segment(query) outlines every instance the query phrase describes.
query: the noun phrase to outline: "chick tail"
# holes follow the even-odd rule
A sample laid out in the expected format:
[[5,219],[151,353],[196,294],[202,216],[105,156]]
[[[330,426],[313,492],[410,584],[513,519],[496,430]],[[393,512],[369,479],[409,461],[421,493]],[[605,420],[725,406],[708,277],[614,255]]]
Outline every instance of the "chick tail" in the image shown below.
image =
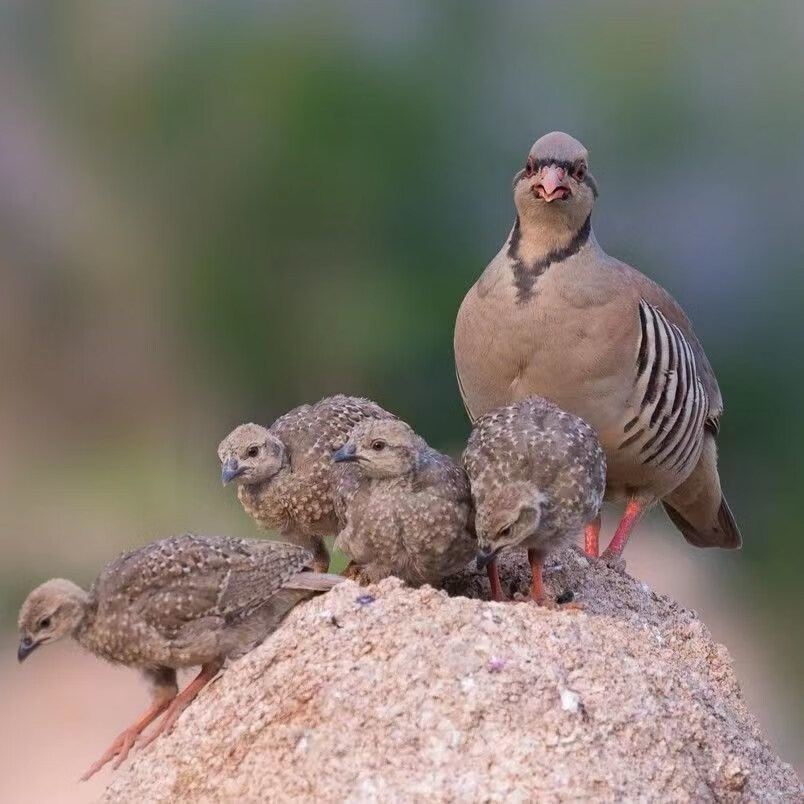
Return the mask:
[[311,571],[302,571],[285,584],[285,588],[299,590],[303,590],[325,592],[347,579],[340,575],[329,573],[322,573]]

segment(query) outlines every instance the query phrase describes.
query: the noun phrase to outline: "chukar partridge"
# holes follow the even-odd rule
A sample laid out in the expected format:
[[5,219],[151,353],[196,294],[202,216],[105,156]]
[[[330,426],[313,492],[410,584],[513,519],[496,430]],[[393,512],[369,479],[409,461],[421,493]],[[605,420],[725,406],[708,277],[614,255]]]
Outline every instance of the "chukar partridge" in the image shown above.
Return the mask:
[[433,449],[405,423],[399,420],[368,420],[355,427],[345,445],[335,453],[334,460],[341,467],[334,474],[334,495],[342,526],[335,543],[373,583],[393,574],[411,585],[439,584],[442,579],[463,569],[475,555],[477,548],[473,525],[471,496],[466,472],[448,457]]
[[542,565],[544,557],[581,533],[587,524],[597,519],[604,497],[606,466],[605,457],[594,430],[582,420],[540,397],[530,397],[524,401],[503,407],[480,417],[476,422],[463,455],[463,462],[469,476],[476,513],[475,522],[479,546],[478,567],[485,567],[503,548],[526,547],[532,572],[532,600],[543,602]]
[[[715,441],[724,404],[714,373],[685,313],[665,290],[630,266],[608,256],[598,243],[591,228],[591,214],[599,191],[588,169],[587,148],[568,134],[553,132],[536,141],[512,184],[517,216],[506,242],[465,297],[458,314],[454,342],[458,382],[467,411],[473,420],[497,407],[538,394],[586,420],[597,432],[607,457],[607,499],[626,501],[625,512],[604,557],[619,557],[635,524],[647,508],[660,499],[673,522],[693,546],[735,548],[741,546],[741,535],[720,489]],[[599,520],[587,530],[587,551],[597,555]]]
[[223,483],[237,482],[238,497],[244,509],[261,528],[279,531],[285,540],[294,542],[312,551],[315,558],[315,570],[324,572],[328,569],[330,557],[323,537],[337,533],[338,526],[331,495],[332,452],[344,444],[354,426],[367,419],[391,419],[396,418],[369,399],[337,395],[310,405],[299,406],[279,418],[268,428],[251,423],[238,426],[218,446]]
[[[33,590],[22,605],[19,617],[19,662],[40,646],[70,635],[84,648],[109,661],[140,669],[152,689],[152,705],[134,724],[119,735],[98,762],[83,776],[86,780],[116,756],[114,768],[121,764],[144,729],[164,713],[160,726],[144,741],[143,746],[171,728],[185,707],[220,670],[225,660],[247,652],[277,628],[283,618],[297,603],[329,589],[344,579],[339,576],[304,571],[314,557],[298,545],[184,534],[136,549],[112,561],[101,573],[88,593],[66,579],[51,579]],[[179,694],[176,669],[201,665],[201,673]]]

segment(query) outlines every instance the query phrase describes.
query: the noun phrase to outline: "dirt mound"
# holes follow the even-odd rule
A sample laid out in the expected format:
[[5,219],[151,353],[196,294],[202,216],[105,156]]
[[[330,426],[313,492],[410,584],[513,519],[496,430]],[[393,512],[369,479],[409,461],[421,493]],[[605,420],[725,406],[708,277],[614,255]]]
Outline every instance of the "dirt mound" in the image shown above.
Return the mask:
[[[171,734],[155,743],[115,777],[105,796],[110,801],[231,800],[407,801],[710,800],[804,800],[798,776],[771,750],[744,704],[726,649],[715,643],[695,615],[625,574],[588,560],[572,547],[559,555],[545,579],[555,595],[572,590],[585,610],[549,610],[529,604],[498,604],[425,588],[411,591],[392,578],[367,589],[348,582],[320,598],[298,607],[266,643],[229,667],[184,714]],[[450,593],[483,594],[485,580],[470,570],[446,584]],[[507,557],[503,571],[517,589],[528,584],[523,559]]]

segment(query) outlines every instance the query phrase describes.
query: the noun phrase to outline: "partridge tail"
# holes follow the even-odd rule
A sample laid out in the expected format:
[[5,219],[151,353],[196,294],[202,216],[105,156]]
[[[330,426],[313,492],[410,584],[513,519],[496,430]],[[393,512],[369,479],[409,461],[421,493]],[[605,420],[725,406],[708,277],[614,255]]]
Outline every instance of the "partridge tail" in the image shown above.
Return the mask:
[[672,522],[678,528],[689,543],[697,547],[719,547],[727,549],[739,549],[742,545],[742,538],[738,527],[731,511],[725,498],[721,498],[715,521],[708,527],[697,527],[692,524],[677,510],[667,502],[663,502],[664,508]]
[[706,433],[700,459],[689,477],[662,501],[667,514],[689,543],[698,547],[718,547],[737,550],[743,544],[740,532],[730,509],[722,494],[717,468],[717,457],[714,437]]
[[286,589],[304,590],[325,592],[331,589],[338,584],[346,580],[343,576],[329,573],[321,573],[310,571],[302,571],[284,585]]

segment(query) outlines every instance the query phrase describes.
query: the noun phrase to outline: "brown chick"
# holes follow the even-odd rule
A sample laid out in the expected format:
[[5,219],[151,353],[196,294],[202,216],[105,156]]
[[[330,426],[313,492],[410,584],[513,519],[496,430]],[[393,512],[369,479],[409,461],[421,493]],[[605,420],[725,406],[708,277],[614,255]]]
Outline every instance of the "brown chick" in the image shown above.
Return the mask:
[[476,512],[476,528],[479,546],[478,565],[481,569],[506,547],[527,546],[532,572],[532,600],[543,602],[542,565],[544,557],[578,534],[598,516],[605,490],[606,462],[604,453],[593,429],[582,420],[539,397],[532,397],[516,404],[500,408],[478,419],[462,457],[469,478]]
[[446,456],[434,450],[405,423],[399,420],[374,420],[363,422],[353,430],[347,443],[336,453],[333,460],[344,468],[334,474],[334,496],[343,526],[335,543],[373,583],[392,574],[413,585],[437,584],[445,577],[464,568],[476,552],[477,546],[472,525],[472,507],[468,481],[462,469]]
[[240,425],[225,438],[218,447],[224,485],[233,481],[237,482],[239,500],[248,514],[264,529],[280,531],[282,537],[313,551],[316,571],[324,572],[329,568],[330,557],[323,537],[337,533],[338,525],[331,494],[332,452],[344,444],[354,425],[368,419],[394,419],[393,415],[368,399],[337,395],[312,404],[297,407],[278,419],[268,428],[252,423]]
[[[152,688],[152,704],[135,723],[123,731],[81,779],[85,781],[116,756],[115,769],[123,762],[142,731],[164,712],[161,724],[143,743],[143,747],[173,726],[182,711],[217,673],[226,659],[240,656],[264,640],[297,603],[327,590],[343,579],[339,576],[304,571],[312,562],[312,554],[298,546],[270,541],[254,541],[220,537],[201,537],[186,533],[122,555],[107,565],[88,592],[66,579],[51,579],[30,592],[20,611],[18,660],[22,661],[40,646],[70,635],[84,648],[109,661],[140,669]],[[179,694],[176,669],[201,665],[201,673]]]

